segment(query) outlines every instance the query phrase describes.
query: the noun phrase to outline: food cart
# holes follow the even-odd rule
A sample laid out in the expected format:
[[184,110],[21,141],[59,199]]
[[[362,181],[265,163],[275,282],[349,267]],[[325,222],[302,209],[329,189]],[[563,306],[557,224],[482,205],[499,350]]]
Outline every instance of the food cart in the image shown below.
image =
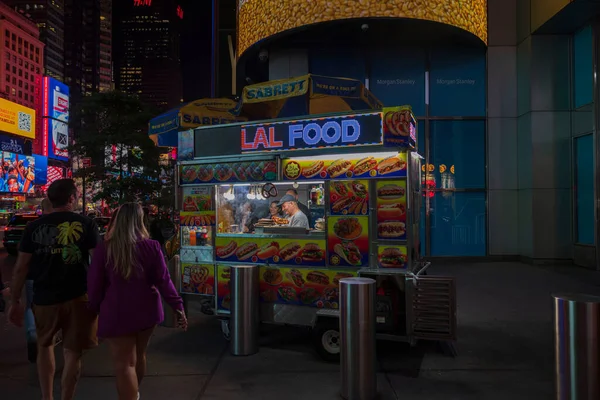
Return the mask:
[[[380,338],[415,343],[417,339],[453,340],[455,329],[453,281],[429,281],[424,277],[428,264],[420,261],[419,229],[421,186],[420,168],[421,158],[416,151],[416,121],[409,106],[362,113],[321,115],[291,120],[273,120],[196,129],[194,133],[194,160],[180,162],[178,170],[181,196],[180,232],[181,290],[183,294],[206,296],[214,299],[214,311],[222,320],[223,333],[227,335],[230,300],[230,266],[240,264],[259,265],[261,320],[266,323],[312,327],[317,350],[322,357],[333,360],[339,356],[339,280],[345,277],[368,276],[377,281],[377,331]],[[309,214],[310,229],[286,226],[288,217],[277,207],[278,201],[286,192],[297,196]]]

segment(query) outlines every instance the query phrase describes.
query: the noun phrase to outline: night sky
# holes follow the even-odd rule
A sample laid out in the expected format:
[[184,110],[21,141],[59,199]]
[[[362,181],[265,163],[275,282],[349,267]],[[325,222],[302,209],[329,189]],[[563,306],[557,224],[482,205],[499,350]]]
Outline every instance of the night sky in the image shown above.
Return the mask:
[[211,43],[212,21],[211,19],[212,5],[212,0],[181,0],[181,4],[184,9],[184,27],[181,40],[181,56],[183,75],[183,91],[184,101],[190,101],[206,97],[210,97],[210,91]]

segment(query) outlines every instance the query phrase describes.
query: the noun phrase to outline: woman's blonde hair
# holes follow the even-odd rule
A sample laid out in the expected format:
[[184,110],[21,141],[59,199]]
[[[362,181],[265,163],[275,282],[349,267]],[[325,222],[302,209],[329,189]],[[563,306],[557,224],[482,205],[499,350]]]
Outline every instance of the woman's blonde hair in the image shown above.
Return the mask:
[[128,280],[131,276],[136,268],[140,267],[136,258],[136,243],[141,240],[148,239],[149,234],[144,223],[144,213],[141,205],[134,203],[127,203],[120,206],[113,217],[112,223],[106,235],[107,259],[107,263],[113,262],[115,272],[121,275],[124,279]]

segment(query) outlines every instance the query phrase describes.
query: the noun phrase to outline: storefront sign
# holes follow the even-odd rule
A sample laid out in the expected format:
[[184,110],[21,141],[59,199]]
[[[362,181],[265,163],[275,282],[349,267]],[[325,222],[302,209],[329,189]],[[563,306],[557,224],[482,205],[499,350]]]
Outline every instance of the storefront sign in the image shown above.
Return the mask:
[[265,84],[259,84],[248,86],[243,90],[243,103],[250,103],[277,100],[302,95],[307,93],[309,85],[309,78],[308,75],[292,79],[270,81]]
[[292,150],[309,149],[331,147],[342,147],[362,145],[374,145],[382,143],[382,121],[380,112],[367,114],[281,122],[280,123],[253,125],[243,125],[241,131],[241,142],[242,152],[254,152]]

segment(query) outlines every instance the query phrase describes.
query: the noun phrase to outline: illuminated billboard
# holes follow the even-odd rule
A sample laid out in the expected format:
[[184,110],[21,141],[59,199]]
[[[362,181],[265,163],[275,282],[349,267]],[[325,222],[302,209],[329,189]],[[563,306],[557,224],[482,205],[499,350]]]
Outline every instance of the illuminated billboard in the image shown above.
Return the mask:
[[472,33],[487,44],[487,0],[359,0],[350,2],[346,0],[296,0],[292,1],[272,0],[238,0],[238,56],[242,55],[250,46],[272,35],[315,23],[356,18],[405,18],[418,19],[438,22],[457,27]]
[[43,82],[43,115],[41,116],[58,120],[63,122],[68,123],[69,119],[69,87],[56,79],[45,76]]
[[1,131],[28,138],[35,139],[35,130],[36,116],[34,110],[12,102],[0,98],[0,131]]
[[66,161],[68,160],[68,152],[69,138],[68,125],[65,123],[58,120],[51,119],[47,119],[44,124],[44,129],[48,129],[47,133],[48,145],[48,157],[59,160]]
[[0,152],[0,192],[23,193],[35,193],[36,189],[41,189],[47,182],[48,164],[47,157],[36,155],[28,156],[7,152]]

